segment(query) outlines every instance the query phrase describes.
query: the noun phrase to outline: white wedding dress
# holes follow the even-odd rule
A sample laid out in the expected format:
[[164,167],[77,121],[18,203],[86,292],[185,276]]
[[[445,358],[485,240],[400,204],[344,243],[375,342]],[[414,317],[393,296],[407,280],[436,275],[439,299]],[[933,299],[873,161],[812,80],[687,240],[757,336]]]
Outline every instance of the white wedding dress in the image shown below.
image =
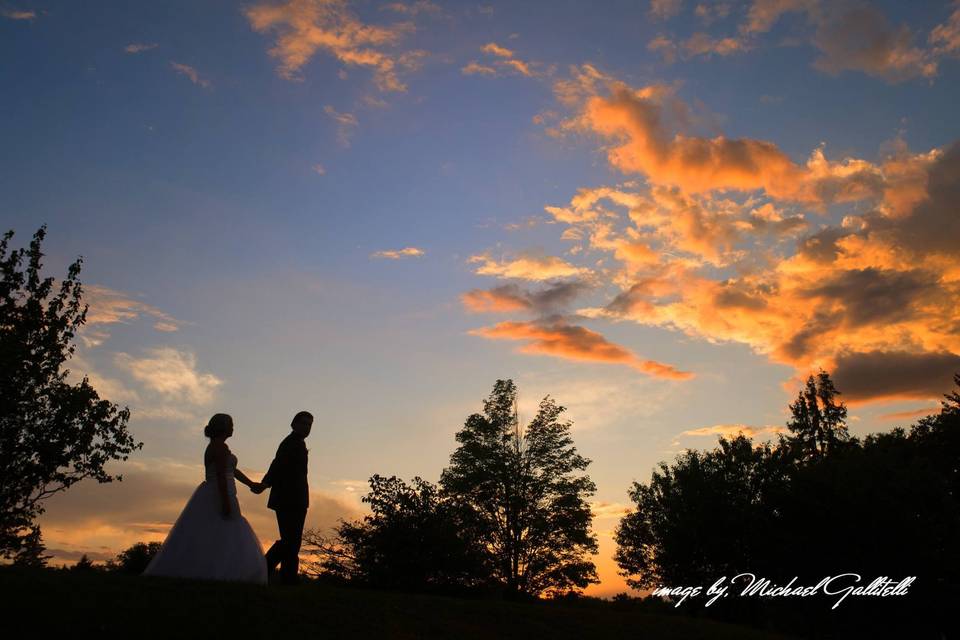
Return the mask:
[[231,502],[231,515],[225,519],[221,513],[221,502],[214,464],[207,465],[205,470],[206,478],[196,489],[169,532],[159,551],[146,568],[143,575],[164,576],[216,580],[227,580],[267,584],[266,562],[260,543],[248,521],[241,515],[236,489],[234,474],[237,462],[236,455],[230,454],[226,477],[228,495]]

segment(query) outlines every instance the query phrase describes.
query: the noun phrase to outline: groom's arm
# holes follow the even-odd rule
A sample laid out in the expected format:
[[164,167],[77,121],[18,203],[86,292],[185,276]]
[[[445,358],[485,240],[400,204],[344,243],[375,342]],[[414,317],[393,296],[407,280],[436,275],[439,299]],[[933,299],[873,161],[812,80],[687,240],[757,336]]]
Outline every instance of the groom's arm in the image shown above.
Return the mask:
[[260,484],[265,487],[270,487],[272,486],[277,474],[282,473],[281,469],[286,465],[286,459],[288,458],[287,451],[285,446],[287,441],[285,440],[278,448],[275,457],[271,463],[266,474],[261,479]]

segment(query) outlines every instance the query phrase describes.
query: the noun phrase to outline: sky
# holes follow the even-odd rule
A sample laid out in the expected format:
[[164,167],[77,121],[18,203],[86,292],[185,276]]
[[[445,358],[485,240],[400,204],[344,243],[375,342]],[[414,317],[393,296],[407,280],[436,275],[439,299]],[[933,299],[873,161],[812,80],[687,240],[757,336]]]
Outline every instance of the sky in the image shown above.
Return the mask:
[[[70,367],[75,380],[85,374],[103,397],[131,409],[130,430],[145,446],[112,468],[125,479],[111,484],[81,483],[50,500],[40,522],[55,563],[107,559],[137,540],[161,540],[203,475],[203,424],[216,411],[233,415],[238,466],[255,479],[266,469],[295,412],[311,410],[309,526],[325,528],[365,512],[361,498],[373,473],[436,481],[456,446],[454,435],[501,378],[512,378],[519,388],[521,419],[529,420],[547,393],[567,409],[577,449],[590,460],[600,581],[586,592],[604,597],[627,589],[612,560],[616,521],[630,506],[627,490],[685,449],[713,447],[718,436],[743,432],[759,440],[775,437],[804,378],[822,368],[830,372],[850,410],[849,430],[856,435],[889,430],[936,410],[960,368],[960,145],[960,3],[792,0],[605,2],[390,2],[329,0],[84,3],[0,0],[0,227],[16,230],[12,246],[24,246],[40,224],[47,224],[46,270],[59,278],[79,255],[89,313]],[[241,507],[265,545],[277,535],[264,499],[241,490]]]

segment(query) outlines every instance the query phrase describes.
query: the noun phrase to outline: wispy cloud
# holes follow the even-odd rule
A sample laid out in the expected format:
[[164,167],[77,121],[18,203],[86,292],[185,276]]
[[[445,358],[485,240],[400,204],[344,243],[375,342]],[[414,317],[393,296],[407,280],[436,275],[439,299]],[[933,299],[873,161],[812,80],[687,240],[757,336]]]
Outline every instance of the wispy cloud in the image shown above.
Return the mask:
[[156,392],[168,400],[188,402],[197,405],[207,405],[212,401],[216,390],[223,384],[223,380],[212,374],[198,371],[196,357],[192,352],[179,350],[171,347],[157,347],[144,350],[144,355],[137,357],[124,353],[116,353],[115,362],[116,366],[125,371],[149,390]]
[[543,281],[558,278],[590,276],[591,271],[586,268],[576,266],[556,256],[546,256],[528,253],[511,258],[496,259],[488,254],[475,255],[469,258],[468,263],[480,265],[475,268],[475,274],[493,276],[503,278],[514,278],[533,281]]
[[649,14],[655,19],[666,20],[680,13],[683,4],[683,0],[650,0]]
[[136,54],[151,50],[157,48],[159,44],[153,43],[132,43],[124,47],[124,51],[129,54]]
[[910,420],[915,418],[919,418],[924,416],[938,414],[942,408],[938,406],[931,406],[922,408],[897,412],[887,413],[877,416],[880,421],[891,421]]
[[[402,39],[414,31],[413,22],[401,22],[388,25],[375,25],[362,22],[349,8],[345,0],[291,0],[283,3],[262,3],[247,7],[244,12],[254,30],[261,33],[277,33],[276,43],[268,53],[280,61],[278,72],[281,77],[291,80],[300,80],[303,67],[320,51],[328,53],[347,66],[367,67],[373,70],[375,84],[382,91],[403,92],[407,87],[401,79],[401,74],[419,69],[426,52],[419,50],[402,50],[397,47]],[[400,12],[410,15],[427,11],[427,3],[413,3]],[[391,10],[397,10],[401,5],[395,2]]]
[[389,259],[394,260],[406,258],[415,258],[425,256],[425,251],[419,248],[411,247],[407,247],[399,250],[383,250],[372,253],[370,257],[372,258]]
[[35,11],[31,10],[23,10],[11,8],[0,8],[0,16],[11,20],[20,21],[28,21],[36,19],[37,15]]
[[201,77],[199,73],[194,67],[184,64],[172,61],[171,60],[170,65],[177,73],[186,77],[194,84],[205,89],[209,88],[212,86],[210,81]]
[[681,371],[670,365],[641,358],[627,349],[608,341],[600,334],[581,326],[569,324],[563,319],[535,322],[502,322],[492,326],[471,330],[470,334],[492,339],[514,340],[523,342],[520,353],[547,355],[571,360],[623,365],[652,376],[675,379],[687,379],[693,377],[692,373]]
[[87,312],[85,325],[81,332],[81,337],[90,346],[95,346],[110,335],[104,327],[114,324],[132,322],[142,317],[149,317],[153,319],[155,329],[162,332],[174,332],[179,330],[184,323],[171,315],[155,307],[121,292],[99,285],[91,285],[84,288],[84,298],[89,307]]
[[351,138],[356,129],[359,125],[359,121],[354,114],[346,112],[339,112],[331,105],[324,106],[324,112],[337,123],[337,139],[339,144],[343,147],[349,147],[351,143]]
[[473,61],[461,68],[461,72],[465,75],[478,75],[497,76],[497,69],[491,66],[482,64],[475,61]]
[[[832,76],[847,71],[859,72],[894,83],[919,78],[931,80],[937,75],[939,62],[945,57],[955,55],[960,49],[960,9],[957,5],[946,21],[934,27],[926,38],[906,24],[894,25],[881,9],[864,3],[832,3],[819,0],[752,0],[736,32],[717,36],[701,32],[680,41],[662,33],[648,43],[648,49],[659,52],[668,63],[681,56],[685,58],[723,56],[760,48],[759,39],[788,14],[798,14],[812,27],[804,37],[819,53],[813,67]],[[694,12],[705,25],[730,13],[730,5],[726,3],[707,4],[701,2]],[[664,20],[678,13],[682,4],[676,0],[655,0],[651,4],[651,15]]]
[[416,1],[406,3],[402,2],[393,2],[386,4],[381,7],[381,11],[391,11],[400,14],[414,16],[421,14],[430,14],[435,15],[441,13],[442,10],[440,6],[428,0],[414,0]]
[[461,72],[465,75],[479,75],[494,76],[510,74],[531,77],[537,75],[535,68],[538,64],[519,59],[514,51],[491,41],[481,47],[481,52],[485,54],[490,58],[489,62],[481,63],[475,60],[461,68]]
[[787,431],[785,427],[772,425],[768,425],[760,427],[756,427],[743,424],[720,424],[688,430],[681,432],[680,436],[704,437],[715,436],[720,436],[726,438],[730,438],[742,434],[752,439],[765,435],[772,436]]

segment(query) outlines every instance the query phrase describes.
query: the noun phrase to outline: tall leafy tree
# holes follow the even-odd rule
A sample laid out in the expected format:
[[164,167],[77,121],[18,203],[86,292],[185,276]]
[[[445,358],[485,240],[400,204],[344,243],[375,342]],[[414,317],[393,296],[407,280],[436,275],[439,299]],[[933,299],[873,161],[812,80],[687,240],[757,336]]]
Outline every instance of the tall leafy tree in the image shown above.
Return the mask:
[[828,454],[838,446],[849,441],[850,437],[846,425],[847,409],[843,402],[838,400],[840,393],[835,387],[828,373],[822,370],[815,376],[809,376],[805,386],[798,394],[797,400],[789,405],[791,416],[787,426],[792,435],[788,440],[795,446],[801,457],[807,459],[819,457]]
[[571,422],[559,419],[565,408],[556,404],[549,396],[543,399],[535,417],[525,428],[521,428],[516,407],[517,391],[512,380],[498,380],[484,404],[483,413],[470,415],[456,437],[460,445],[451,456],[450,465],[442,472],[440,483],[444,492],[473,512],[473,535],[485,545],[496,578],[510,595],[573,591],[598,580],[594,563],[586,557],[597,551],[597,541],[591,530],[592,515],[587,500],[596,490],[589,476],[581,474],[591,462],[577,452],[570,434]]
[[88,477],[103,482],[122,479],[107,472],[104,467],[110,460],[126,460],[130,453],[141,446],[126,429],[130,412],[100,397],[85,377],[77,384],[68,383],[65,365],[74,352],[74,336],[85,320],[87,308],[81,301],[80,258],[68,267],[67,275],[56,288],[54,277],[41,277],[45,227],[38,229],[27,248],[7,250],[13,231],[7,232],[0,241],[0,554],[9,557],[30,541],[37,516],[42,513],[45,499]]

